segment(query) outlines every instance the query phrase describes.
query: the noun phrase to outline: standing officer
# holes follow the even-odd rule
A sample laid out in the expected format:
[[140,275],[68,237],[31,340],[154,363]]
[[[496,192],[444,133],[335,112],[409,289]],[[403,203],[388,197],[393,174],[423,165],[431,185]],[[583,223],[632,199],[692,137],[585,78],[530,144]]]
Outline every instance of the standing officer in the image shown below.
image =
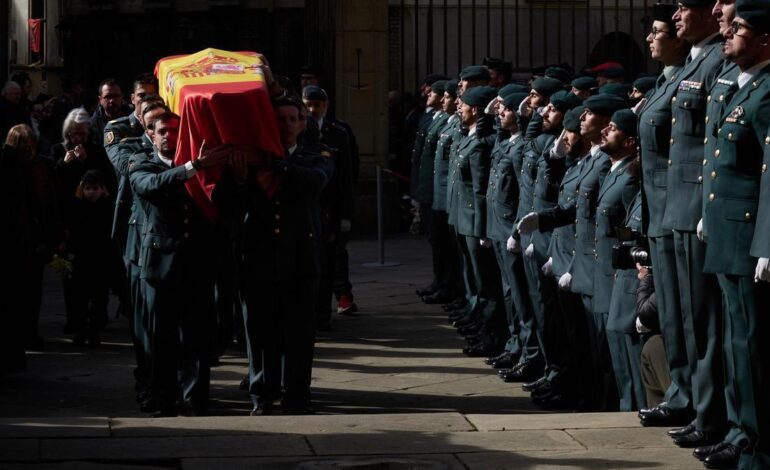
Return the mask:
[[[654,6],[652,30],[647,38],[652,58],[659,61],[664,67],[653,92],[647,98],[647,102],[640,112],[639,123],[640,152],[642,171],[642,231],[648,238],[652,263],[655,272],[658,312],[668,365],[671,375],[671,383],[664,396],[667,409],[686,410],[691,406],[688,391],[691,378],[683,341],[683,324],[680,309],[681,304],[677,282],[672,231],[663,229],[662,223],[667,199],[667,174],[669,170],[671,135],[671,108],[685,59],[689,52],[689,43],[677,36],[675,23],[672,17],[676,10],[676,6],[658,3]],[[652,408],[640,409],[640,418],[646,415]]]
[[767,265],[770,254],[768,239],[768,195],[767,166],[770,155],[770,74],[770,3],[766,0],[736,0],[736,17],[726,35],[725,58],[737,64],[741,72],[737,78],[738,88],[724,108],[713,137],[717,140],[710,192],[707,198],[705,223],[708,236],[704,267],[707,272],[716,274],[724,299],[726,326],[723,346],[726,369],[726,383],[731,384],[737,422],[730,424],[741,431],[738,435],[717,445],[704,461],[707,468],[765,469],[770,467],[770,408],[766,399],[770,393],[770,348],[762,333],[770,330],[767,314],[770,303],[770,289]]
[[595,78],[586,76],[582,76],[574,79],[570,84],[572,93],[579,97],[584,101],[590,97],[592,93],[597,87],[597,82]]
[[130,165],[130,179],[132,188],[139,198],[146,217],[140,265],[145,297],[151,325],[151,381],[152,395],[157,403],[157,416],[174,416],[180,406],[182,414],[197,415],[205,412],[208,404],[209,373],[207,335],[209,330],[207,322],[213,311],[213,280],[211,272],[211,223],[204,217],[186,190],[185,181],[195,176],[196,172],[212,165],[224,163],[231,152],[224,146],[205,151],[202,147],[196,160],[174,167],[174,160],[180,117],[168,112],[157,117],[151,124],[155,153],[150,161],[143,157],[133,160]]

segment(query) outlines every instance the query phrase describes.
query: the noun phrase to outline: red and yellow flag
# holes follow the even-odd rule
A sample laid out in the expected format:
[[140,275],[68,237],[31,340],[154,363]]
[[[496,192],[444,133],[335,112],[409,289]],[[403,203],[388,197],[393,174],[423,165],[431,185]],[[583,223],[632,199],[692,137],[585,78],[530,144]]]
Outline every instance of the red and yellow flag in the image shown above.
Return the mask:
[[[228,144],[248,146],[262,152],[282,156],[283,152],[265,78],[260,67],[263,63],[260,55],[254,52],[233,52],[210,48],[188,55],[167,57],[158,61],[154,70],[159,82],[160,94],[172,110],[181,117],[175,164],[180,165],[196,158],[202,142],[206,141],[206,147]],[[210,168],[197,173],[197,177],[187,181],[187,189],[207,216],[213,219],[218,213],[211,199],[211,194],[222,173],[222,168]]]

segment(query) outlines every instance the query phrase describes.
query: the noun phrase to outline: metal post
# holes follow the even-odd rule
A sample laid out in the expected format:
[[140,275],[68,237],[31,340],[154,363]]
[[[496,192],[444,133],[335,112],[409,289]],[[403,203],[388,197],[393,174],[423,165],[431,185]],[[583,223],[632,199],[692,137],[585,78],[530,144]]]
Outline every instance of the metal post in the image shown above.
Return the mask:
[[385,255],[384,230],[383,186],[382,169],[380,165],[376,165],[376,181],[377,203],[377,233],[378,239],[379,261],[377,262],[365,263],[364,266],[369,267],[391,267],[401,265],[397,262],[385,262]]

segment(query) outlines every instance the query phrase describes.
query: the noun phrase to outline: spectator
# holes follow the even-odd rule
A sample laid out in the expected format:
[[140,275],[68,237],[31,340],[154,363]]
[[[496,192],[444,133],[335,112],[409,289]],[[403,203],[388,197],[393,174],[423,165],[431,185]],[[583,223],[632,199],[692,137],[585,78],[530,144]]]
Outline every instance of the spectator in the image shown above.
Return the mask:
[[5,139],[9,129],[18,124],[31,124],[29,115],[22,103],[22,89],[20,85],[12,81],[8,81],[4,86],[0,94],[0,139]]
[[637,331],[646,339],[641,355],[642,378],[645,389],[648,408],[659,405],[662,401],[665,393],[671,383],[671,379],[659,325],[657,305],[653,275],[650,269],[637,264],[639,283],[637,290]]

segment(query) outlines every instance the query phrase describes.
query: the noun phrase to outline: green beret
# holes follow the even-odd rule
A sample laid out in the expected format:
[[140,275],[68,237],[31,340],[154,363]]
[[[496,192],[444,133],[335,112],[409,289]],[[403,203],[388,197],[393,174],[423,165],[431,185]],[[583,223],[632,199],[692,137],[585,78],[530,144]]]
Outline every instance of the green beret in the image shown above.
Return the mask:
[[438,80],[431,85],[431,91],[434,93],[439,94],[443,94],[445,90],[446,84],[449,82],[446,80]]
[[657,81],[657,77],[645,76],[647,77],[641,77],[636,79],[633,84],[633,87],[642,93],[645,94],[650,90],[655,87]]
[[476,107],[486,107],[497,95],[497,91],[495,88],[487,86],[481,86],[477,87],[474,87],[467,90],[462,94],[461,99],[465,104]]
[[512,62],[508,62],[498,58],[484,57],[483,64],[489,69],[499,71],[505,73],[512,71]]
[[570,85],[575,88],[579,90],[589,90],[597,86],[597,80],[593,77],[586,76],[582,76],[573,80]]
[[423,81],[424,86],[425,85],[431,85],[435,82],[439,80],[446,80],[449,78],[445,76],[440,74],[428,74]]
[[529,93],[527,92],[521,92],[517,91],[517,92],[510,93],[503,97],[503,105],[507,108],[516,111],[521,103],[528,97]]
[[498,90],[498,94],[501,98],[505,98],[508,94],[516,92],[522,92],[529,93],[529,88],[523,85],[514,83],[510,83],[502,87]]
[[626,100],[622,99],[616,95],[604,94],[598,94],[590,97],[583,103],[584,108],[589,109],[592,113],[607,116],[612,116],[614,112],[628,107]]
[[532,89],[538,93],[548,98],[553,94],[558,91],[564,89],[563,83],[559,80],[554,78],[546,77],[540,77],[532,82]]
[[612,115],[611,120],[612,123],[629,137],[636,137],[638,125],[637,120],[637,115],[629,109],[622,109],[617,111]]
[[563,121],[563,127],[568,131],[579,133],[580,131],[580,118],[585,109],[579,106],[571,109],[564,114]]
[[716,0],[679,0],[678,3],[688,8],[703,8],[707,7],[712,8]]
[[566,70],[560,67],[551,66],[547,68],[544,73],[544,76],[551,78],[555,78],[563,83],[568,83],[570,80],[570,73]]
[[554,106],[557,110],[563,113],[582,104],[583,101],[578,97],[572,93],[565,90],[560,90],[552,95],[550,98],[550,104]]
[[754,31],[761,33],[770,33],[770,0],[736,0],[736,15],[749,23]]
[[657,21],[664,22],[668,25],[670,37],[676,35],[675,24],[673,17],[677,9],[677,5],[658,3],[653,6],[653,21]]
[[599,75],[604,77],[613,79],[618,78],[623,78],[625,75],[625,71],[623,67],[610,67],[600,72],[599,71]]
[[481,65],[476,65],[465,67],[460,73],[460,80],[490,80],[491,77],[489,71],[485,66]]
[[608,94],[617,96],[627,100],[629,94],[632,90],[632,85],[628,84],[614,83],[609,83],[599,88],[598,92],[602,94]]
[[326,92],[322,88],[315,85],[309,85],[302,89],[302,99],[328,101],[328,96]]
[[458,80],[449,80],[446,84],[445,89],[444,91],[450,95],[450,96],[455,97],[457,96]]

